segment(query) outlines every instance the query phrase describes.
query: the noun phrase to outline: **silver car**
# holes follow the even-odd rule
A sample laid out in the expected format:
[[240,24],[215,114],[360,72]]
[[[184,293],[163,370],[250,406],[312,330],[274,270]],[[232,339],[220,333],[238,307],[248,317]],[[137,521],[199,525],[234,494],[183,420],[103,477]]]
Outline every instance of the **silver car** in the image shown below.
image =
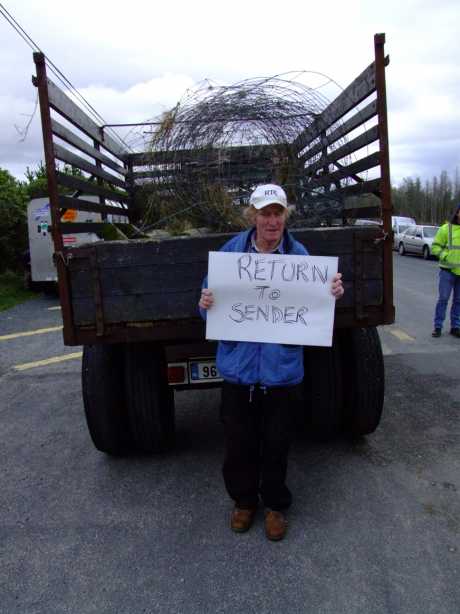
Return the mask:
[[395,223],[397,224],[393,224],[394,239],[393,240],[393,248],[394,250],[398,250],[401,237],[404,233],[411,225],[410,223]]
[[409,253],[422,255],[424,259],[429,259],[431,255],[431,248],[433,240],[440,226],[418,225],[410,225],[398,238],[398,249],[400,256]]

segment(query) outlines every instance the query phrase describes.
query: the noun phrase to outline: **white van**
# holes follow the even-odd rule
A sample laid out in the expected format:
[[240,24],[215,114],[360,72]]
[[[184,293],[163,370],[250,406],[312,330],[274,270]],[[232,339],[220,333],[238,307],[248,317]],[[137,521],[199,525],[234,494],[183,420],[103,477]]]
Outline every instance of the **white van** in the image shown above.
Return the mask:
[[[57,272],[53,259],[54,247],[51,235],[48,229],[51,225],[51,212],[49,198],[35,198],[30,201],[27,208],[28,214],[29,256],[30,269],[26,269],[26,285],[32,289],[34,284],[50,282],[54,284],[57,280]],[[101,213],[79,211],[69,208],[60,220],[67,222],[101,222]],[[100,240],[96,233],[80,233],[71,235],[66,233],[63,238],[64,247],[74,247]],[[109,214],[106,221],[128,222],[128,217]],[[81,196],[80,198],[90,201],[97,202],[99,197],[93,196]],[[110,202],[114,207],[118,204]]]
[[415,218],[400,216],[392,216],[392,228],[394,237],[393,240],[393,249],[397,250],[399,245],[399,239],[401,234],[410,226],[416,224]]

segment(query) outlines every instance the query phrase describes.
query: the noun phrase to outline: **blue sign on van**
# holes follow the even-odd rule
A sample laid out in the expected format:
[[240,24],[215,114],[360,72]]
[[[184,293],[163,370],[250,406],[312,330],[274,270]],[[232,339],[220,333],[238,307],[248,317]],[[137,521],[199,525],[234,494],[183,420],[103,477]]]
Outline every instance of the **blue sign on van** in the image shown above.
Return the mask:
[[34,216],[36,221],[37,220],[44,215],[46,215],[49,211],[50,207],[50,203],[48,202],[38,209],[34,211]]

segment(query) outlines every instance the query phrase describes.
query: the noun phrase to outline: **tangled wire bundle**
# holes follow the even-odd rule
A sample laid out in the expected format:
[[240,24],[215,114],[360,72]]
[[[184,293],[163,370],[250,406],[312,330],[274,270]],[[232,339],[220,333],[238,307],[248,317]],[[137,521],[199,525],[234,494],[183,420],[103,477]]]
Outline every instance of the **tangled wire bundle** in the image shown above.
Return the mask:
[[[191,91],[171,110],[163,114],[150,138],[149,149],[151,153],[148,175],[144,188],[148,194],[148,211],[143,223],[156,227],[175,225],[204,226],[220,231],[236,229],[242,226],[241,210],[254,186],[261,183],[274,183],[282,185],[287,193],[289,202],[296,205],[296,217],[303,220],[317,218],[318,208],[312,207],[312,192],[308,186],[309,180],[305,173],[304,164],[293,144],[295,140],[327,106],[328,102],[318,91],[286,78],[270,78],[245,80],[230,86],[216,86],[207,81]],[[326,199],[318,198],[320,191],[315,198],[321,209]]]

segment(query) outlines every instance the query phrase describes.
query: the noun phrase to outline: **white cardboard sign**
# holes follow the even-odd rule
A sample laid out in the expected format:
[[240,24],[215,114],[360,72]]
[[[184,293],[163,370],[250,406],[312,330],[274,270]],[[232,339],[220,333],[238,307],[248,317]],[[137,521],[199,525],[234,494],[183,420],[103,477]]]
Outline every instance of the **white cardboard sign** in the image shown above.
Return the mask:
[[335,300],[331,292],[332,277],[337,273],[338,257],[327,257],[254,253],[210,252],[208,267],[208,286],[214,294],[214,305],[207,312],[206,339],[262,342],[301,345],[332,346]]

